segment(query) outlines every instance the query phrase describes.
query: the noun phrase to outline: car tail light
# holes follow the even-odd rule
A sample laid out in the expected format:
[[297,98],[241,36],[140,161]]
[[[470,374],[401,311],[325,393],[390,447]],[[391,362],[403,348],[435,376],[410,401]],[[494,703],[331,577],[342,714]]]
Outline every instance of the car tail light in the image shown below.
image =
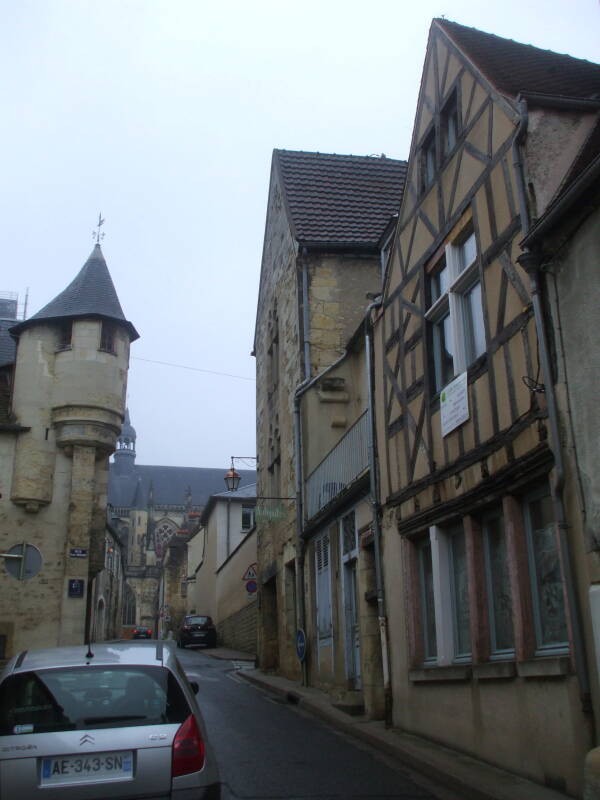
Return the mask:
[[148,628],[150,629],[147,629],[148,636],[149,634],[151,637],[152,633],[152,629]]
[[184,625],[183,628],[183,630],[188,631],[192,628],[191,627],[187,625]]
[[192,713],[185,721],[178,730],[173,743],[172,758],[172,777],[183,775],[199,771],[203,768],[205,757],[205,746],[196,719]]

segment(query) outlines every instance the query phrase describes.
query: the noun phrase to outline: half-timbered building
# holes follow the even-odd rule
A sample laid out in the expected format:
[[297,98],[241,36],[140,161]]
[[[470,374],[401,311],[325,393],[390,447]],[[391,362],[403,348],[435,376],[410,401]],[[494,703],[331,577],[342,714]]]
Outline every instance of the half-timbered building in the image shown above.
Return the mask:
[[582,647],[590,625],[580,599],[576,533],[564,518],[555,454],[561,444],[550,407],[548,365],[536,287],[519,261],[522,238],[556,193],[596,120],[600,67],[470,29],[445,20],[432,21],[410,152],[407,180],[376,330],[377,422],[385,537],[386,591],[389,615],[394,725],[573,795],[581,791],[583,758],[594,742],[589,677],[598,678]]

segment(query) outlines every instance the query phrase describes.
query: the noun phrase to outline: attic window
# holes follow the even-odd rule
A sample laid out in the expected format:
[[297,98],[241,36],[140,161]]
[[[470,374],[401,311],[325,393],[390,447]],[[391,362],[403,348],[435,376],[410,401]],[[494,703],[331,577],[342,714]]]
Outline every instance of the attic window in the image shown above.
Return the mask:
[[57,340],[56,351],[70,350],[72,346],[72,322],[70,321],[60,322],[57,329]]
[[459,130],[459,122],[457,96],[456,89],[451,94],[441,113],[441,121],[442,153],[444,158],[451,153],[455,146],[458,138]]
[[436,154],[435,131],[432,129],[426,138],[421,148],[419,163],[421,190],[424,191],[432,184],[435,176],[436,164]]
[[102,321],[101,333],[99,350],[113,354],[116,354],[115,343],[115,328],[114,324],[107,321]]

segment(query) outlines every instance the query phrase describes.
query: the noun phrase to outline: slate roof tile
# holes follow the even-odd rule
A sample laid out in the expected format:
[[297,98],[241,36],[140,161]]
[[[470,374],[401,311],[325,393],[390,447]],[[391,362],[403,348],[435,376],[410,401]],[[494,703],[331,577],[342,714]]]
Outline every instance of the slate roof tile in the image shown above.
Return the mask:
[[[111,463],[109,470],[108,502],[114,507],[133,507],[140,506],[146,509],[151,482],[153,486],[154,506],[169,505],[184,505],[187,487],[191,488],[193,506],[205,506],[210,496],[223,490],[226,468],[211,468],[177,467],[154,465],[134,465],[131,471],[119,474]],[[256,472],[252,470],[237,470],[242,478],[241,486],[252,484],[256,481]]]
[[274,150],[274,159],[279,172],[295,238],[300,242],[321,245],[375,247],[391,216],[399,211],[406,174],[406,162],[384,157],[341,155],[300,151]]
[[528,45],[487,33],[444,19],[435,19],[434,23],[442,29],[467,57],[471,59],[493,86],[508,96],[515,97],[522,91],[582,98],[600,97],[600,64]]
[[96,244],[93,251],[76,277],[61,293],[34,315],[25,321],[13,326],[12,331],[18,333],[36,321],[52,319],[77,318],[88,316],[96,316],[122,322],[128,328],[132,341],[138,338],[137,332],[132,324],[126,320],[99,244]]

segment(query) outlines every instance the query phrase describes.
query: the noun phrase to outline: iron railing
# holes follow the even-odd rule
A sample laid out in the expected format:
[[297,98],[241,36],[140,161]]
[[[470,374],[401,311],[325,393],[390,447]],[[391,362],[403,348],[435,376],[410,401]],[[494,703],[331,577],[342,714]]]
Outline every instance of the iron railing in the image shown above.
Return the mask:
[[310,519],[333,500],[336,496],[363,474],[369,467],[368,446],[368,415],[366,410],[343,437],[306,479],[305,486],[306,518]]

